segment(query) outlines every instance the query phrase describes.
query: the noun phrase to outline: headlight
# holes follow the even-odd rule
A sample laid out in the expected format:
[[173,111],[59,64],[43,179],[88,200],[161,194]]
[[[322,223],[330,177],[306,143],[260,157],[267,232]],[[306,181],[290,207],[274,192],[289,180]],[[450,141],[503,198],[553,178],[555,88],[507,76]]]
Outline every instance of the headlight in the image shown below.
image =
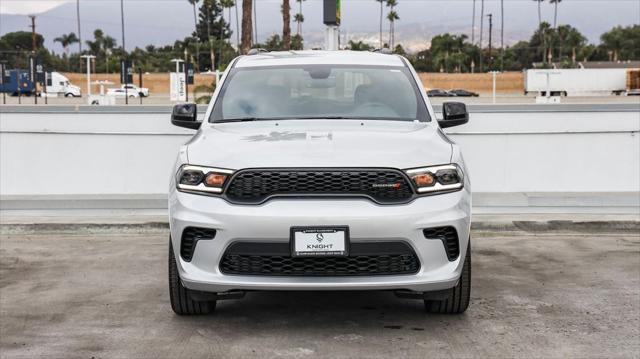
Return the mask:
[[198,192],[217,193],[221,193],[228,178],[233,172],[232,170],[189,165],[183,165],[177,173],[176,183],[179,190]]
[[463,187],[464,177],[462,170],[455,164],[447,164],[449,165],[444,165],[411,169],[404,171],[409,176],[416,188],[418,193],[427,193],[458,190]]

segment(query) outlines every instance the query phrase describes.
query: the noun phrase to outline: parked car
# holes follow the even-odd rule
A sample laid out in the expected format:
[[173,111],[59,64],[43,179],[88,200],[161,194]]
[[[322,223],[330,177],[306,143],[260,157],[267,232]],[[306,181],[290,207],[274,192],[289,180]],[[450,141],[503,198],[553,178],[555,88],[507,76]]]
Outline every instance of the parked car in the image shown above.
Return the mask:
[[111,88],[109,89],[108,89],[106,94],[107,96],[122,97],[137,98],[140,96],[138,92],[127,89],[126,91],[124,88]]
[[127,84],[129,85],[122,85],[121,88],[123,90],[127,89],[127,92],[133,92],[137,93],[140,97],[148,97],[149,95],[149,90],[148,88],[140,87],[137,86],[132,84]]
[[453,90],[449,90],[448,93],[453,95],[457,97],[477,97],[480,95],[479,94],[474,92],[463,89],[451,89]]
[[426,92],[429,97],[452,97],[456,95],[451,94],[448,92],[444,90],[440,89],[433,89]]
[[429,313],[463,313],[470,303],[471,259],[470,243],[471,195],[469,176],[459,146],[440,129],[467,123],[469,116],[464,103],[444,102],[442,120],[438,120],[411,64],[401,56],[359,51],[299,51],[244,55],[231,62],[203,120],[199,122],[196,104],[175,105],[171,121],[174,125],[199,131],[195,136],[180,148],[170,181],[169,196],[170,241],[168,246],[170,303],[176,314],[203,314],[213,311],[218,300],[241,297],[247,290],[391,290],[401,297],[423,300]]

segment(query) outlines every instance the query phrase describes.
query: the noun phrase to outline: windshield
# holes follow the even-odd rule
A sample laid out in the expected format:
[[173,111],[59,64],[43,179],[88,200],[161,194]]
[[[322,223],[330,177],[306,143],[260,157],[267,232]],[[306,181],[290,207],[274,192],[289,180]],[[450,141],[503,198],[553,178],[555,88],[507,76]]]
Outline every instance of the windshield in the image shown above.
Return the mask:
[[294,66],[248,68],[236,68],[231,70],[216,101],[209,122],[294,119],[359,119],[421,121],[430,121],[428,112],[413,78],[407,68],[399,67],[331,65],[302,65]]

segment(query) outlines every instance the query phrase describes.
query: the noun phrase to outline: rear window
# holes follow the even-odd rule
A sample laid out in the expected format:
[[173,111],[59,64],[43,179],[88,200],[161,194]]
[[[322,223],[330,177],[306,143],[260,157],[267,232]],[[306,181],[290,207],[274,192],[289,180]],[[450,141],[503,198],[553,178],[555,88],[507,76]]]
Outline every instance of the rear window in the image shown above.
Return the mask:
[[210,122],[230,121],[244,119],[324,119],[322,118],[422,121],[430,121],[425,104],[414,80],[407,68],[392,67],[326,65],[314,65],[310,66],[291,66],[256,68],[238,68],[232,69],[215,103]]

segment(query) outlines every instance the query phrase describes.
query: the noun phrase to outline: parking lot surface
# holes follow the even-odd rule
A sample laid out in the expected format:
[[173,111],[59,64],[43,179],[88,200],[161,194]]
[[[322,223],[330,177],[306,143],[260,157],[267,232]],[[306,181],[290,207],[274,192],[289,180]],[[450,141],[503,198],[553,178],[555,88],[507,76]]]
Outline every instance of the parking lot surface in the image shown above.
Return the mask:
[[249,292],[244,299],[220,302],[214,315],[199,317],[178,317],[170,310],[166,274],[168,232],[159,230],[136,234],[134,229],[125,233],[108,231],[97,234],[26,233],[4,234],[0,238],[0,358],[177,358],[314,357],[445,358],[472,357],[495,358],[518,357],[547,358],[638,358],[640,354],[640,236],[636,233],[608,235],[590,235],[566,233],[529,234],[475,233],[473,240],[473,283],[471,308],[461,316],[427,315],[421,302],[397,298],[390,292]]

